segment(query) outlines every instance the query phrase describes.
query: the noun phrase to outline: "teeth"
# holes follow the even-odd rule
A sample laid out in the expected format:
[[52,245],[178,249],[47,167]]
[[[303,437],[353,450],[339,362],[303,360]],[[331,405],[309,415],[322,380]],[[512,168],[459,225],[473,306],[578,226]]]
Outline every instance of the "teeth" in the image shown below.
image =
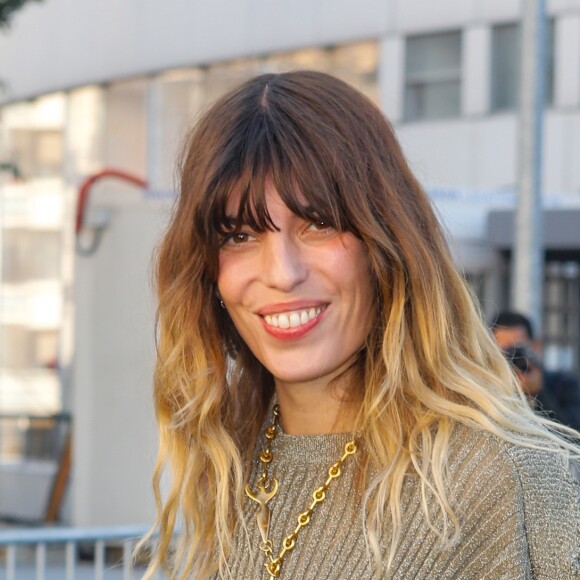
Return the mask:
[[315,318],[323,311],[325,307],[313,307],[308,309],[293,311],[285,313],[281,313],[276,315],[265,315],[264,318],[265,322],[270,326],[283,329],[296,328],[307,323]]
[[301,317],[299,313],[294,312],[289,316],[290,327],[293,328],[300,326],[301,322]]

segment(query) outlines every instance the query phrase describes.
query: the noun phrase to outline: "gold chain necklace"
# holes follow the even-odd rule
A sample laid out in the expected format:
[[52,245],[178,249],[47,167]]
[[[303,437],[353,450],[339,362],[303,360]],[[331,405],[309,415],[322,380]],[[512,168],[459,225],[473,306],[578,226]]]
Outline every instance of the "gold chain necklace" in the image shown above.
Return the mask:
[[340,476],[342,472],[342,466],[347,457],[354,454],[358,447],[353,439],[345,445],[343,454],[339,460],[329,468],[327,478],[324,484],[317,488],[312,494],[313,500],[308,509],[300,514],[297,519],[297,525],[293,532],[282,541],[282,549],[277,557],[274,555],[272,542],[269,538],[269,528],[271,511],[267,504],[276,494],[278,490],[278,479],[269,477],[268,468],[273,459],[273,455],[271,449],[272,441],[276,438],[280,414],[279,405],[275,405],[272,412],[273,416],[272,423],[265,429],[266,446],[259,456],[262,466],[262,473],[256,484],[258,489],[258,493],[253,493],[250,486],[246,483],[245,491],[249,498],[256,502],[259,506],[256,515],[259,530],[262,540],[259,546],[260,550],[267,556],[268,561],[264,564],[271,577],[279,577],[282,565],[287,554],[294,549],[300,530],[309,524],[312,515],[316,506],[324,501],[328,487],[332,481]]

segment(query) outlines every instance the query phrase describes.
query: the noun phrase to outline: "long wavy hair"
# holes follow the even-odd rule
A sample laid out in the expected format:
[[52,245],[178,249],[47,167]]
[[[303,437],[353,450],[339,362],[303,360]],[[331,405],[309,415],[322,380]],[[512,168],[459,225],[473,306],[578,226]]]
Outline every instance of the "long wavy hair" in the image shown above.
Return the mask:
[[[217,101],[200,119],[188,138],[181,161],[181,192],[157,257],[158,325],[158,357],[155,376],[154,398],[160,434],[159,458],[153,481],[158,506],[157,535],[150,572],[162,568],[173,578],[204,577],[218,571],[225,577],[235,524],[242,523],[242,492],[248,464],[274,392],[274,379],[243,342],[225,310],[220,307],[216,286],[220,238],[243,222],[260,231],[274,227],[265,203],[265,182],[272,183],[284,203],[298,216],[315,221],[323,219],[339,231],[354,233],[366,248],[375,292],[375,320],[360,357],[354,389],[360,404],[356,428],[361,430],[366,459],[360,469],[373,465],[373,477],[364,478],[366,542],[379,569],[381,558],[378,540],[386,513],[391,515],[393,533],[387,565],[392,561],[401,531],[400,499],[405,475],[413,471],[420,479],[424,495],[434,498],[443,519],[442,542],[453,542],[461,530],[446,493],[446,463],[453,426],[459,423],[488,431],[513,443],[565,452],[573,446],[557,435],[549,422],[535,416],[525,399],[510,368],[490,336],[460,274],[456,271],[442,230],[428,198],[407,164],[391,125],[376,106],[352,87],[326,74],[306,71],[257,76]],[[235,223],[226,214],[226,203],[234,192],[241,199]],[[160,480],[167,467],[171,473],[168,491],[162,498]],[[172,537],[179,527],[179,538],[172,548]]]

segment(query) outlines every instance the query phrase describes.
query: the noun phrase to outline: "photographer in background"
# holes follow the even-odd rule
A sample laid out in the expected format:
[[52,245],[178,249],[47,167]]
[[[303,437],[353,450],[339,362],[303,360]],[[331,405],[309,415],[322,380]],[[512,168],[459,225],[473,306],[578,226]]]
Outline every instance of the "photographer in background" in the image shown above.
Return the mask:
[[534,333],[530,320],[523,315],[512,311],[504,311],[499,313],[491,326],[492,331],[498,345],[513,365],[522,387],[534,407],[543,412],[550,418],[575,429],[580,430],[580,385],[577,378],[572,373],[561,371],[548,371],[543,368],[539,354],[541,350],[541,345],[539,341],[534,339]]

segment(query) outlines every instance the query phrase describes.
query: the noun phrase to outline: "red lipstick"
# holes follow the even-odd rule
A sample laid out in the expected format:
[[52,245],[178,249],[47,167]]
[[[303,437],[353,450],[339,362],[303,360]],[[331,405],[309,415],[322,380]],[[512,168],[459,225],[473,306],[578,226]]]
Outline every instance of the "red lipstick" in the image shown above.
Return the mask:
[[[278,340],[289,341],[301,339],[318,325],[321,321],[328,309],[326,303],[314,303],[311,301],[301,301],[299,307],[297,302],[273,305],[269,305],[260,310],[261,322],[266,332]],[[289,313],[299,310],[307,310],[311,308],[322,308],[321,312],[309,321],[296,327],[282,328],[271,325],[267,323],[264,317],[284,313]]]
[[324,308],[329,304],[324,302],[315,300],[295,300],[295,301],[280,303],[274,303],[266,305],[259,309],[256,313],[262,316],[279,314],[280,313],[291,312],[297,310],[304,310],[312,308]]

